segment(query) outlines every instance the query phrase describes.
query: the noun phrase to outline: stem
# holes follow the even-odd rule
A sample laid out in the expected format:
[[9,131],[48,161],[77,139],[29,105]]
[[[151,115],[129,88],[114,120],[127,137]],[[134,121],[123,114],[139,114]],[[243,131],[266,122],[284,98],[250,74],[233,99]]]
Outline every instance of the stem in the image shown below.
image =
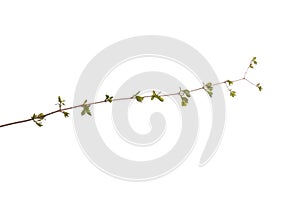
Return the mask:
[[33,120],[31,119],[32,118],[18,121],[5,124],[1,125],[0,124],[0,128],[3,127],[17,124],[27,122]]
[[[81,105],[71,106],[73,107],[61,108],[61,109],[50,112],[44,115],[44,118],[47,118],[46,117],[60,112],[69,110],[81,107],[83,107],[82,103]],[[32,121],[33,119],[31,118],[29,119],[27,119],[13,122],[0,125],[0,128],[8,126],[22,123]],[[116,98],[112,100],[113,102],[118,101],[131,100],[135,98],[133,97],[127,97],[123,98]],[[246,81],[255,86],[255,84],[244,77],[236,80],[231,81],[233,82],[237,82],[245,80]],[[166,97],[179,95],[178,91],[177,93],[173,93],[165,94],[159,96]],[[103,100],[100,101],[88,103],[85,105],[94,105],[106,102]],[[198,88],[190,90],[190,92],[194,92],[205,89],[204,88],[204,86]],[[224,82],[214,83],[213,86],[224,84],[228,87],[225,80]],[[152,95],[147,95],[143,97],[146,98],[150,98],[151,96]]]
[[[80,105],[72,106],[73,107],[61,108],[60,106],[60,109],[48,113],[44,115],[43,119],[51,115],[69,110],[81,107],[84,107],[84,103]],[[31,121],[35,120],[31,118],[29,119],[27,119],[13,122],[0,125],[0,128],[3,127],[14,125]],[[246,81],[252,85],[256,86],[257,85],[247,79],[246,76],[249,69],[249,65],[248,67],[244,74],[243,78],[241,78],[231,81],[232,82]],[[131,97],[118,98],[112,99],[113,102],[118,101],[131,100],[136,98],[133,96]],[[163,94],[159,96],[163,97],[176,96],[181,94],[178,92],[175,93]],[[85,105],[94,105],[106,102],[106,100],[103,100],[95,102],[87,103]],[[225,84],[228,90],[227,80],[225,81],[224,81],[212,84],[214,86]],[[202,87],[196,88],[188,91],[193,92],[199,91],[204,89],[204,84]],[[143,97],[146,98],[150,98],[153,96],[151,95],[147,95]]]

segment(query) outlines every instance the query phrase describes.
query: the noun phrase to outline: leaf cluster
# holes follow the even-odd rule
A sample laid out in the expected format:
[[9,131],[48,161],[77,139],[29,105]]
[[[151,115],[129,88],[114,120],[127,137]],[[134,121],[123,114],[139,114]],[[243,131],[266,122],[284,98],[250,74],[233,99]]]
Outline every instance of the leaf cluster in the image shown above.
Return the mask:
[[86,114],[89,114],[87,115],[92,116],[90,109],[90,106],[92,105],[88,104],[87,105],[87,101],[86,99],[82,105],[83,110],[82,110],[81,114],[82,116]]
[[233,85],[233,81],[229,80],[226,80],[225,83],[231,97],[235,97],[236,95],[236,91],[235,91],[228,87],[232,85]]
[[59,106],[59,109],[63,114],[65,118],[69,117],[69,113],[65,111],[62,111],[62,106],[65,106],[65,100],[62,99],[61,96],[58,96],[58,103],[55,104]]
[[60,110],[61,110],[62,106],[65,106],[65,100],[63,100],[59,95],[58,98],[58,103],[55,104],[58,105]]
[[165,101],[164,100],[163,97],[159,96],[159,92],[158,95],[154,90],[152,91],[151,100],[154,100],[155,98],[159,100],[161,102]]
[[181,98],[181,105],[183,106],[187,106],[189,101],[190,96],[191,98],[190,91],[186,89],[182,90],[180,87],[179,95]]
[[259,91],[263,91],[261,90],[263,89],[260,83],[257,83],[256,86],[259,90]]
[[108,102],[110,102],[110,104],[113,100],[113,96],[110,96],[106,94],[105,96],[105,100],[103,101]]
[[36,114],[34,113],[31,118],[33,121],[37,126],[41,127],[43,126],[42,121],[43,120],[45,120],[45,115],[42,113]]
[[132,98],[136,99],[138,102],[142,102],[144,98],[143,96],[139,96],[140,92],[139,90],[138,92],[131,97]]
[[212,90],[213,92],[213,84],[211,82],[207,82],[209,83],[204,84],[203,89],[207,92],[210,97],[212,97],[213,93]]
[[257,62],[256,57],[253,57],[251,61],[250,60],[249,68],[252,68],[253,69],[256,64],[257,66]]

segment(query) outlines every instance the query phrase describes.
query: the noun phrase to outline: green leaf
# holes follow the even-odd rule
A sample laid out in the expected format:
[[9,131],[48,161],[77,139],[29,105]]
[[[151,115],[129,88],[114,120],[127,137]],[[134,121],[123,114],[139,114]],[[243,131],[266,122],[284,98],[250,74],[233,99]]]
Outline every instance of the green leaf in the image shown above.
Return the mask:
[[36,125],[40,127],[43,126],[41,121],[46,119],[44,117],[46,116],[42,113],[40,113],[37,115],[34,113],[31,118]]
[[260,91],[262,91],[263,88],[262,87],[259,82],[256,86],[259,90]]
[[233,85],[233,81],[228,80],[225,82],[227,82],[229,86]]
[[256,57],[253,57],[250,63],[249,68],[252,68],[253,69],[255,64],[256,66],[257,64]]
[[64,100],[59,96],[58,97],[58,103],[54,104],[57,105],[58,105],[60,110],[61,110],[61,107],[66,104],[64,102],[66,101]]
[[44,115],[45,114],[42,113],[38,114],[37,118],[40,120],[43,120],[44,119]]
[[190,102],[188,100],[188,98],[184,97],[183,98],[182,96],[182,101],[186,103]]
[[156,96],[157,98],[157,95],[155,91],[154,90],[152,91],[151,100],[153,100]]
[[152,91],[151,100],[153,100],[155,98],[162,102],[165,100],[160,96],[157,94],[156,93],[154,90]]
[[35,120],[33,119],[36,119],[36,114],[34,113],[31,118],[31,119]]
[[182,106],[187,106],[187,103],[183,101],[181,103]]
[[181,96],[182,101],[181,104],[183,106],[187,106],[189,101],[187,97],[185,97]]
[[165,99],[160,96],[156,97],[160,100],[159,101],[163,102],[164,100]]
[[236,92],[234,91],[230,91],[230,95],[231,97],[235,97],[236,96]]
[[208,91],[212,91],[213,89],[212,83],[210,82],[205,85],[205,86]]
[[87,114],[91,116],[92,116],[90,109],[90,105],[85,104],[87,103],[87,101],[86,99],[82,105],[83,109],[81,112],[82,117],[83,115]]
[[42,123],[34,121],[36,124],[37,125],[40,127],[44,126],[42,124]]
[[142,102],[144,98],[145,97],[139,96],[137,95],[140,94],[140,91],[139,91],[130,98],[135,98],[138,102]]
[[135,97],[138,102],[142,102],[144,98],[145,97],[139,96],[135,96]]
[[212,97],[213,93],[214,92],[208,91],[207,92],[210,97]]
[[210,97],[212,97],[213,94],[212,89],[213,91],[213,86],[211,82],[205,84],[204,85],[203,89],[207,92]]
[[69,117],[69,113],[65,111],[62,112],[65,118]]
[[184,93],[187,97],[191,97],[190,92],[190,91],[186,89],[182,91],[184,92]]
[[107,102],[107,101],[111,103],[113,100],[112,101],[113,97],[113,96],[105,95],[105,97],[106,97],[104,101]]
[[92,115],[90,111],[90,109],[87,109],[86,112],[89,116],[93,116]]

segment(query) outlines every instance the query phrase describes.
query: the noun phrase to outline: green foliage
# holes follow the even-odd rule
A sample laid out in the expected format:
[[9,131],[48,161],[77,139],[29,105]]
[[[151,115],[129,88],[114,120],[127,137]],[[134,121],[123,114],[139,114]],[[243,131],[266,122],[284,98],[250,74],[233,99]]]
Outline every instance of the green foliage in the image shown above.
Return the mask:
[[183,93],[187,96],[185,97],[191,97],[190,92],[190,91],[186,89],[184,91],[183,89]]
[[131,97],[131,99],[134,98],[139,102],[142,102],[144,98],[144,97],[137,95],[141,92],[139,91]]
[[103,101],[108,102],[110,102],[110,104],[113,100],[112,101],[113,97],[114,96],[110,96],[106,94],[105,96],[105,100]]
[[262,87],[259,82],[258,84],[257,82],[256,87],[260,90],[258,91],[262,91],[263,88]]
[[227,82],[229,86],[233,85],[233,81],[229,80],[225,81],[225,85]]
[[249,67],[250,68],[252,68],[253,69],[255,64],[256,66],[257,64],[256,56],[255,58],[254,56],[250,62]]
[[156,98],[157,99],[161,102],[165,101],[164,100],[160,95],[159,97],[159,92],[157,95],[156,92],[154,90],[152,91],[151,100],[152,100]]
[[144,98],[145,97],[140,96],[136,96],[135,98],[138,102],[142,102]]
[[181,98],[181,104],[183,107],[188,105],[189,100],[190,99],[187,99],[191,97],[190,92],[190,91],[186,89],[184,90],[183,91],[180,87],[180,89],[179,93],[178,93]]
[[235,97],[236,96],[236,92],[232,90],[230,90],[230,95],[231,97]]
[[106,102],[120,101],[123,100],[135,99],[139,102],[143,102],[144,98],[151,98],[151,100],[157,99],[161,102],[165,101],[163,97],[179,95],[181,99],[181,106],[187,106],[189,102],[189,98],[191,97],[191,92],[202,90],[202,89],[206,91],[211,98],[213,94],[214,86],[218,85],[225,84],[228,90],[231,97],[236,97],[236,91],[233,91],[230,87],[236,82],[245,80],[252,85],[256,86],[260,92],[263,89],[260,83],[255,84],[246,78],[247,73],[250,68],[254,68],[257,64],[256,57],[253,57],[250,62],[248,68],[244,74],[243,78],[231,81],[232,80],[227,80],[222,82],[218,82],[213,84],[211,82],[203,83],[203,86],[190,91],[186,89],[182,90],[181,87],[178,93],[173,93],[161,95],[153,90],[151,96],[140,96],[140,90],[131,97],[127,97],[123,98],[113,99],[113,96],[105,95],[105,99],[98,102],[93,102],[89,104],[86,99],[81,105],[76,105],[72,107],[67,108],[63,108],[65,105],[65,100],[58,96],[56,105],[58,105],[59,109],[46,114],[41,113],[37,114],[34,113],[31,117],[31,119],[22,120],[14,122],[1,125],[0,126],[1,127],[12,125],[25,122],[32,120],[38,127],[42,127],[43,125],[42,123],[46,116],[52,115],[52,114],[60,112],[64,115],[65,118],[69,117],[69,113],[66,110],[74,109],[79,107],[83,108],[81,112],[82,116],[86,114],[92,116],[90,106],[96,104]]
[[189,104],[186,102],[182,101],[181,104],[183,107],[187,106]]
[[81,114],[82,116],[86,114],[89,114],[87,115],[92,116],[90,109],[90,104],[87,104],[87,100],[86,99],[82,105],[83,110],[82,110]]
[[65,104],[65,100],[63,100],[59,95],[58,97],[58,103],[55,105],[58,105],[60,110],[61,110],[62,106],[66,105]]
[[65,118],[69,117],[69,113],[65,111],[62,111],[63,114]]
[[59,106],[59,109],[63,114],[65,118],[69,117],[69,113],[65,111],[62,111],[62,106],[65,106],[65,100],[63,100],[59,95],[58,98],[58,103],[54,104]]
[[236,95],[236,91],[234,91],[230,88],[228,87],[232,85],[233,85],[233,81],[228,80],[226,81],[225,82],[226,86],[229,92],[230,92],[230,96],[233,97],[237,96]]
[[213,93],[212,90],[213,92],[213,86],[211,82],[207,82],[209,83],[204,84],[203,89],[207,92],[210,97],[212,97]]
[[44,126],[42,124],[42,120],[45,120],[45,115],[42,113],[40,113],[37,115],[34,113],[31,118],[36,125],[40,127]]

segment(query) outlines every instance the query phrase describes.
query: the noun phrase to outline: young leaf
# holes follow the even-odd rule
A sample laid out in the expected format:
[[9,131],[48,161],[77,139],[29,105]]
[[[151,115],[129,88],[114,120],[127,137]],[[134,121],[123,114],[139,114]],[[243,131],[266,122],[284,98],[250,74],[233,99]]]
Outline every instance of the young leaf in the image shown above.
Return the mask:
[[262,87],[259,82],[256,86],[259,90],[260,91],[262,91],[263,88]]
[[87,105],[87,101],[86,99],[82,105],[83,109],[81,113],[82,116],[86,114],[90,115],[91,116],[92,115],[90,109],[90,105]]
[[155,98],[162,102],[165,100],[160,96],[157,94],[156,93],[154,90],[152,91],[151,100],[153,100]]
[[253,69],[255,64],[256,66],[257,64],[256,57],[253,57],[250,63],[249,68],[252,68]]
[[144,98],[145,97],[139,96],[135,96],[135,97],[138,102],[142,102]]
[[211,98],[213,94],[213,92],[211,91],[207,91],[208,94]]
[[236,96],[236,92],[234,91],[230,91],[230,95],[231,97],[235,97]]
[[213,91],[213,88],[212,83],[210,82],[206,84],[205,84],[203,88],[204,88],[204,89],[208,94],[211,98],[213,94],[212,89]]
[[37,126],[42,127],[43,126],[42,123],[34,121],[35,122]]
[[188,98],[184,97],[183,98],[182,96],[182,101],[186,103],[190,102],[188,100]]
[[36,119],[36,114],[34,113],[31,118],[31,119],[35,120],[33,119]]
[[233,81],[228,80],[225,82],[227,82],[229,86],[233,85]]
[[42,113],[41,113],[37,115],[34,113],[31,118],[33,121],[37,126],[42,127],[43,126],[41,121],[46,119],[44,117],[46,116]]
[[205,85],[208,90],[211,91],[213,90],[212,84],[213,83],[209,82]]
[[113,97],[113,96],[105,95],[105,97],[106,97],[104,101],[107,102],[107,101],[111,103],[113,100],[112,101]]
[[65,100],[63,100],[59,95],[58,98],[58,103],[55,104],[58,105],[60,110],[61,110],[61,108],[64,104],[65,106]]
[[38,114],[37,118],[40,120],[43,120],[44,119],[44,115],[45,114],[42,113]]
[[69,113],[65,111],[62,112],[65,118],[69,117]]
[[184,93],[187,97],[191,97],[190,92],[190,91],[186,89],[182,91],[184,92]]
[[163,102],[165,100],[160,96],[157,97],[160,102]]

